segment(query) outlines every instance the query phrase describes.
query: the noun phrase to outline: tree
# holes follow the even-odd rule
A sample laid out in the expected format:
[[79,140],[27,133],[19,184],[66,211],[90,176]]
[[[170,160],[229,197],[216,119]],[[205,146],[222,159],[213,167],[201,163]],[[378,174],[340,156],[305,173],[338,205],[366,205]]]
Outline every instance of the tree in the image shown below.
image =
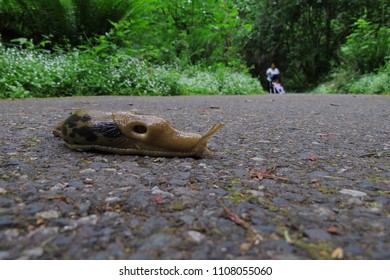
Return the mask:
[[54,41],[60,41],[65,38],[74,44],[80,43],[80,37],[88,37],[108,31],[111,27],[110,21],[118,21],[123,18],[131,7],[134,1],[128,0],[2,0],[0,3],[0,33],[4,41],[8,41],[20,37],[30,38],[37,42],[41,41],[44,35],[51,36]]
[[333,64],[338,63],[338,58],[337,54],[340,46],[346,41],[346,37],[353,31],[353,24],[355,20],[365,14],[379,24],[388,24],[388,14],[384,13],[388,5],[386,1],[350,0],[333,1],[329,0],[262,0],[254,1],[253,18],[253,34],[244,49],[245,56],[249,65],[254,65],[254,74],[261,76],[273,60],[280,66],[285,78],[283,82],[287,83],[287,88],[299,91],[317,84],[324,76],[328,74]]

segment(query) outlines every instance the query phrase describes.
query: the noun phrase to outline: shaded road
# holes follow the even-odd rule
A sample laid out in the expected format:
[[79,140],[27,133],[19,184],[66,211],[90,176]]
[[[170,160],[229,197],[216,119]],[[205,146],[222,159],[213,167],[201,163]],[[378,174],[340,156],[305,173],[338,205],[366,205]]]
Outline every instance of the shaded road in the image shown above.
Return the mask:
[[[259,96],[169,97],[101,97],[0,101],[0,115],[2,127],[0,137],[0,259],[267,259],[317,259],[321,258],[370,259],[390,259],[390,119],[390,98],[385,96],[319,95],[263,95]],[[200,159],[184,158],[156,158],[77,152],[67,149],[61,141],[52,135],[53,126],[76,108],[82,108],[114,111],[125,110],[165,117],[178,129],[203,133],[214,123],[224,123],[225,127],[209,140],[209,148],[216,153]]]

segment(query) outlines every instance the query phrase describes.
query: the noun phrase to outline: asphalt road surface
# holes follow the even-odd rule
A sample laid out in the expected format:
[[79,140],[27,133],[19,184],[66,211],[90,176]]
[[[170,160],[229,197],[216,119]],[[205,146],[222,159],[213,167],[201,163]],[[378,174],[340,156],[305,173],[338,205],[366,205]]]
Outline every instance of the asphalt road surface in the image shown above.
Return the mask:
[[[0,259],[390,259],[390,97],[362,95],[286,95],[237,96],[151,97],[88,97],[16,100],[0,100],[1,133],[0,139]],[[156,115],[167,119],[179,130],[203,133],[215,123],[224,123],[225,127],[216,133],[209,141],[209,148],[215,153],[201,158],[162,158],[74,151],[67,148],[61,140],[52,135],[53,126],[78,108],[119,111]]]

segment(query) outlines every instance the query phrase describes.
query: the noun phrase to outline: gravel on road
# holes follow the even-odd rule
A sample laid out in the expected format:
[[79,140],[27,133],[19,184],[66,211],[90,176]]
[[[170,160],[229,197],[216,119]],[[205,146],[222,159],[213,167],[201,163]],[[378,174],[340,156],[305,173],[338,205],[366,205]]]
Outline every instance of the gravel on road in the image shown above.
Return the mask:
[[[89,97],[13,100],[0,100],[0,116],[2,127],[0,137],[0,259],[390,259],[390,100],[389,96],[288,94],[283,95],[234,96],[126,97]],[[213,123],[224,123],[225,127],[216,133],[209,141],[209,148],[215,153],[201,158],[162,158],[72,151],[52,134],[53,126],[78,108],[151,114],[166,118],[178,129],[203,134]]]

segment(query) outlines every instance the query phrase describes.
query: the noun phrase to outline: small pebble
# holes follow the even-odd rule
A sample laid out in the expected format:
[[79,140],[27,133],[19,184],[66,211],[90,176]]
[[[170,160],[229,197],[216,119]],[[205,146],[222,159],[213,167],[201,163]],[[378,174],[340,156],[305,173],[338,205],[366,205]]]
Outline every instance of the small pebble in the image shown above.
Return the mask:
[[205,239],[205,235],[202,234],[202,233],[195,231],[188,231],[187,233],[188,235],[194,242],[199,243],[200,243]]
[[93,184],[93,180],[91,178],[88,178],[84,179],[83,183],[88,185],[92,185]]
[[320,216],[325,217],[327,217],[333,215],[334,213],[331,209],[324,207],[320,207],[314,210],[314,212]]
[[3,188],[0,187],[0,195],[3,195],[7,193],[7,190]]
[[242,243],[240,246],[240,250],[244,252],[246,252],[250,250],[252,246],[251,244],[246,242],[247,243]]
[[118,171],[114,168],[104,168],[103,171],[111,172],[115,172]]
[[117,197],[107,197],[105,200],[105,202],[112,203],[113,202],[117,202],[121,200],[121,198]]
[[340,192],[340,193],[350,195],[354,197],[363,197],[368,195],[364,192],[354,190],[350,189],[342,189]]
[[331,234],[321,229],[308,229],[310,230],[305,230],[304,232],[310,239],[319,240],[330,240],[331,238]]
[[263,161],[266,159],[259,157],[254,157],[252,158],[251,159],[251,160],[258,161]]
[[97,215],[92,215],[88,216],[79,218],[76,222],[77,226],[84,225],[94,225],[96,224],[98,219]]
[[95,169],[89,168],[87,169],[81,170],[80,173],[83,174],[89,174],[94,173],[97,171]]
[[152,194],[163,195],[169,196],[171,197],[175,196],[171,193],[167,192],[161,190],[158,186],[154,186],[151,191]]
[[361,199],[354,197],[350,198],[347,200],[347,202],[348,204],[353,205],[362,205],[363,203]]
[[59,218],[60,215],[58,211],[53,210],[49,210],[47,211],[39,212],[35,215],[38,217],[40,217],[46,219],[55,219]]
[[55,184],[52,188],[51,186],[50,191],[59,191],[63,189],[65,186],[66,188],[66,184],[62,183],[59,183]]

